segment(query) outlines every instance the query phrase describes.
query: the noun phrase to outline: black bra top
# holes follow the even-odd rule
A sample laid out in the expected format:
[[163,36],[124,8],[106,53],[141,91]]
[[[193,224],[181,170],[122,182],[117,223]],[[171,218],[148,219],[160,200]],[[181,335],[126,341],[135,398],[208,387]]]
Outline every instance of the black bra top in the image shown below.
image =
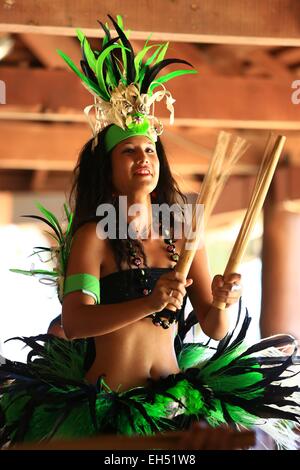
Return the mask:
[[[142,288],[140,284],[141,273],[139,269],[129,269],[125,270],[119,271],[110,274],[100,279],[100,299],[101,304],[108,304],[117,303],[138,298],[143,297]],[[152,268],[143,268],[145,272],[145,276],[148,280],[148,284],[147,287],[152,290],[160,276],[165,273],[172,270],[172,268],[158,268],[154,267]]]

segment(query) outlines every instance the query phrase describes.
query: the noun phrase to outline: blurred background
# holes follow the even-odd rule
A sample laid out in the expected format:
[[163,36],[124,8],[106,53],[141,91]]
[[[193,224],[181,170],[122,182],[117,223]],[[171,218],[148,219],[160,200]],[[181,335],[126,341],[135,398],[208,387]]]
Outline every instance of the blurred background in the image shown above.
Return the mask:
[[[82,54],[74,30],[80,27],[96,49],[99,44],[100,29],[95,19],[105,20],[107,13],[122,15],[135,49],[139,49],[152,31],[152,43],[170,41],[168,57],[179,57],[192,63],[199,74],[172,81],[167,87],[175,98],[175,125],[169,126],[167,113],[163,107],[156,112],[166,125],[163,139],[174,175],[184,192],[192,199],[199,192],[220,130],[226,130],[247,140],[251,146],[235,168],[210,219],[206,239],[212,274],[221,273],[224,269],[248,204],[269,131],[287,136],[287,141],[260,219],[253,233],[241,270],[244,285],[243,302],[253,318],[249,341],[283,331],[300,337],[299,304],[300,280],[298,269],[300,253],[300,104],[292,101],[292,94],[297,92],[297,82],[300,78],[300,4],[291,0],[273,0],[269,2],[241,0],[225,1],[146,0],[108,1],[31,0],[25,1],[6,0],[1,2],[0,17],[0,279],[1,292],[0,313],[0,349],[8,358],[24,360],[26,352],[18,347],[17,342],[3,342],[11,336],[38,334],[46,331],[50,321],[61,312],[55,287],[41,284],[37,279],[8,272],[10,268],[29,269],[33,266],[45,268],[43,260],[30,257],[33,247],[51,243],[39,223],[20,218],[22,214],[39,214],[34,202],[39,201],[61,219],[63,215],[62,205],[68,197],[72,175],[79,151],[91,134],[82,111],[85,106],[92,103],[91,96],[55,51],[59,47],[78,65]],[[202,336],[196,326],[191,334],[194,341]]]

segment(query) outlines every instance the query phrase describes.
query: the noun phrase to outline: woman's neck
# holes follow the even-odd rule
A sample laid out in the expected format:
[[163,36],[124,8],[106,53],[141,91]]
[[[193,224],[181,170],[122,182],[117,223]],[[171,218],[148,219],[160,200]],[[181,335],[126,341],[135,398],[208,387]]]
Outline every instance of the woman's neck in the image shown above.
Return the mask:
[[129,225],[130,235],[136,238],[147,238],[151,236],[152,218],[152,209],[150,195],[138,197],[137,196],[127,199],[127,221]]

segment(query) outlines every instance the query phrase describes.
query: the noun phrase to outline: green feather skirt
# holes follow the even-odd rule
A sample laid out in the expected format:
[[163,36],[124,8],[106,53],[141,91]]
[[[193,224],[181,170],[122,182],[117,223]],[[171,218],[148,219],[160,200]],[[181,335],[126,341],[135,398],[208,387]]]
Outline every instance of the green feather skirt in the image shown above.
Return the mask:
[[[147,385],[120,392],[110,390],[101,376],[95,386],[84,380],[89,340],[67,341],[48,335],[20,338],[30,349],[26,364],[8,361],[0,367],[0,445],[6,445],[24,441],[37,441],[48,439],[77,438],[106,433],[129,435],[150,435],[160,431],[187,429],[193,420],[204,420],[211,426],[226,424],[240,428],[259,426],[275,440],[279,448],[292,449],[297,448],[297,427],[300,420],[300,395],[295,340],[287,335],[279,335],[265,339],[248,348],[243,341],[250,321],[247,315],[239,332],[231,333],[220,342],[217,349],[212,350],[200,344],[185,345],[179,355],[178,360],[181,372],[158,380],[149,379]],[[288,346],[291,352],[284,356],[280,351]]]

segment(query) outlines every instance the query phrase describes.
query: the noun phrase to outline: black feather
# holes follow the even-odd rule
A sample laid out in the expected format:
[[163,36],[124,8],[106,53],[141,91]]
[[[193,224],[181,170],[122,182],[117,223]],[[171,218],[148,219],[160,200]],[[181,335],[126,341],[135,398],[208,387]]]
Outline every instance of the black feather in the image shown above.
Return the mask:
[[[117,41],[118,37],[116,37],[107,42],[103,47],[100,53],[101,54],[109,47],[115,43]],[[107,69],[106,60],[108,59],[106,59],[103,64],[103,73],[104,81],[106,82]],[[112,56],[112,53],[110,53],[110,56]]]
[[109,47],[115,43],[119,38],[119,36],[118,36],[114,38],[113,38],[105,44],[102,48],[100,52],[101,53],[107,49]]
[[266,349],[270,347],[276,347],[276,348],[288,345],[294,345],[296,353],[297,347],[295,344],[295,339],[292,337],[288,335],[278,335],[270,338],[266,338],[260,341],[259,343],[255,344],[242,353],[240,357],[242,358],[243,357],[260,351]]
[[[212,356],[211,360],[214,360],[220,357],[226,350],[226,352],[231,349],[232,349],[244,339],[246,335],[248,327],[249,327],[251,320],[249,316],[248,312],[246,309],[245,317],[242,324],[241,328],[237,336],[234,341],[230,344],[231,341],[237,326],[229,333],[219,342],[216,353]],[[241,303],[240,302],[239,313],[241,308]],[[237,322],[238,324],[239,318],[239,314],[238,317]]]
[[135,78],[134,55],[134,51],[130,42],[127,38],[125,34],[111,15],[108,15],[108,16],[112,22],[119,36],[122,43],[126,49],[130,49],[125,51],[127,60],[127,68],[126,73],[127,85],[129,85],[134,82]]
[[[113,54],[114,53],[111,53],[110,58],[114,76],[115,76],[117,83],[120,81],[121,77],[121,75],[116,63],[116,60]],[[107,44],[111,41],[111,37],[109,29],[100,21],[98,19],[98,22],[104,31],[108,40]],[[115,42],[116,41],[120,38],[119,37],[118,35],[113,41]]]
[[99,20],[97,20],[97,21],[102,28],[108,40],[112,39],[111,38],[111,35],[109,29]]
[[190,63],[184,60],[179,59],[175,59],[169,58],[171,59],[166,59],[161,61],[148,69],[146,72],[142,82],[141,89],[141,93],[147,93],[149,87],[154,80],[158,73],[165,67],[172,64],[179,63],[187,65],[191,67],[194,67]]
[[81,68],[83,72],[86,76],[88,78],[97,86],[98,86],[98,83],[94,73],[87,63],[83,60],[80,60],[80,62]]
[[48,225],[55,233],[61,242],[62,242],[62,240],[61,236],[59,232],[54,225],[53,225],[46,219],[40,216],[32,215],[23,215],[20,217],[31,218],[36,219],[41,221]]

